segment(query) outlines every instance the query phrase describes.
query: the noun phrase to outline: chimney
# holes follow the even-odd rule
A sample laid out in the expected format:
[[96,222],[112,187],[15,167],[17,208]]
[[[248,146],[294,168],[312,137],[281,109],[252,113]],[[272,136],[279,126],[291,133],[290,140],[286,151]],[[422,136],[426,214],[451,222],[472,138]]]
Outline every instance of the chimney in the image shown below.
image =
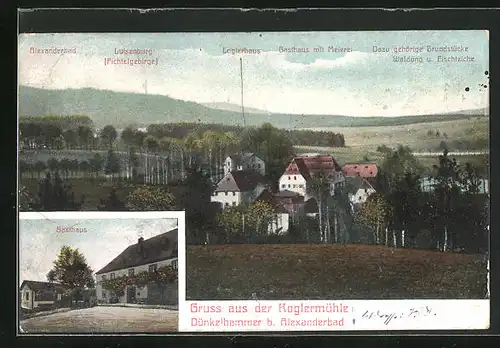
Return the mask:
[[139,253],[142,254],[144,257],[144,250],[143,243],[144,239],[145,238],[141,237],[138,239]]

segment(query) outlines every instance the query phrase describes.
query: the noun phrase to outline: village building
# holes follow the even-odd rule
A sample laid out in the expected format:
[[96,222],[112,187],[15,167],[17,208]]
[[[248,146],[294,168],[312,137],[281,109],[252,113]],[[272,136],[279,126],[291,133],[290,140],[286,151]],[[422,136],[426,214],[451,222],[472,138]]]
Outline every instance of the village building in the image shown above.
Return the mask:
[[132,277],[144,271],[149,272],[154,272],[161,267],[170,265],[177,270],[178,260],[178,252],[177,247],[178,239],[178,229],[173,230],[145,240],[141,236],[136,244],[131,245],[110,262],[104,267],[96,273],[96,289],[97,301],[100,303],[134,303],[157,304],[177,304],[178,298],[178,286],[176,282],[161,287],[154,283],[149,284],[141,287],[135,284],[127,285],[123,295],[117,297],[111,290],[103,288],[103,282],[107,280],[123,276],[127,276]]
[[57,302],[62,300],[66,287],[60,284],[52,282],[34,281],[26,280],[22,282],[20,289],[20,302],[21,308],[31,310],[41,307],[49,307],[54,306]]
[[243,204],[251,204],[262,192],[268,186],[265,181],[264,177],[255,171],[251,170],[236,170],[228,173],[221,179],[217,185],[215,191],[212,193],[211,202],[217,202],[224,208],[231,206],[237,206]]
[[295,157],[288,166],[279,181],[279,191],[286,191],[284,190],[295,192],[303,196],[305,201],[309,200],[312,197],[308,191],[307,185],[314,176],[320,173],[322,173],[328,177],[330,181],[330,194],[334,195],[336,189],[343,187],[345,180],[341,167],[331,155],[315,155],[311,156],[303,156]]
[[253,170],[257,172],[262,175],[266,175],[266,169],[265,162],[254,153],[241,153],[239,154],[235,154],[227,157],[224,164],[224,175],[226,175],[232,171],[240,171]]
[[259,202],[260,201],[265,202],[271,206],[274,210],[275,216],[273,220],[269,226],[269,230],[268,230],[270,234],[282,234],[288,232],[290,223],[290,214],[281,203],[270,191],[266,189],[258,196],[255,202]]

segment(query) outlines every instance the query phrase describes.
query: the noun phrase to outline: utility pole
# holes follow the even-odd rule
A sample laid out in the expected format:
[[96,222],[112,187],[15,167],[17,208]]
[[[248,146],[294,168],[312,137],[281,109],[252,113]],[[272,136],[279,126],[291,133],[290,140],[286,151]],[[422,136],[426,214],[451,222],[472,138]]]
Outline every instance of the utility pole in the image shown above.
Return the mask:
[[243,72],[242,59],[240,56],[240,69],[241,87],[241,102],[242,114],[244,126],[246,126],[246,121],[244,109],[244,102],[243,83]]

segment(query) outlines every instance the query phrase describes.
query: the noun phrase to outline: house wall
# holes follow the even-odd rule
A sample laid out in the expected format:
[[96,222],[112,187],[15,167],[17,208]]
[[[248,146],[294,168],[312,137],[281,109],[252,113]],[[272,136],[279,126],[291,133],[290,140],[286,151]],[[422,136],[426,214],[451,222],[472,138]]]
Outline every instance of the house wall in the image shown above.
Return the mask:
[[221,204],[223,209],[224,208],[228,206],[237,205],[241,204],[242,196],[241,192],[231,191],[229,192],[214,192],[211,197],[211,202],[217,202]]
[[[114,273],[114,277],[120,277],[128,274],[130,268],[125,268],[127,269],[123,269],[111,272],[96,275],[96,296],[98,301],[104,303],[109,303],[112,296],[112,294],[109,290],[103,289],[102,285],[103,277],[104,275],[108,279],[110,279],[112,273]],[[165,260],[153,263],[146,264],[133,267],[135,276],[136,275],[141,272],[145,271],[149,271],[149,266],[156,264],[158,269],[159,267],[170,265],[175,261],[177,262],[177,258],[172,258],[174,259]],[[146,301],[148,293],[147,286],[141,287],[143,288],[136,287],[136,299]],[[123,303],[127,303],[127,290],[125,290],[125,294],[118,298],[118,302]]]
[[224,174],[227,175],[230,171],[237,170],[247,170],[251,169],[254,170],[262,175],[265,175],[265,162],[257,156],[253,156],[246,162],[242,163],[238,166],[236,166],[233,160],[229,157],[226,158],[224,165]]
[[286,213],[278,213],[276,217],[276,220],[270,225],[269,229],[269,233],[277,233],[279,230],[279,234],[283,234],[289,231],[289,225],[290,215]]
[[361,204],[365,203],[367,199],[371,194],[375,193],[375,190],[371,188],[367,188],[369,189],[358,189],[358,190],[355,194],[350,196],[350,200],[352,204]]
[[252,169],[261,174],[261,175],[265,175],[266,173],[265,163],[263,160],[256,156],[252,156],[248,164],[248,168],[246,169]]
[[[24,286],[21,290],[20,294],[21,298],[21,307],[27,309],[32,309],[34,308],[33,304],[32,299],[34,299],[34,291],[31,290],[28,286]],[[28,299],[26,299],[26,294],[28,294]]]
[[292,175],[285,174],[280,177],[279,183],[279,190],[282,191],[286,190],[290,191],[295,192],[303,196],[306,196],[306,181],[304,177],[300,174]]

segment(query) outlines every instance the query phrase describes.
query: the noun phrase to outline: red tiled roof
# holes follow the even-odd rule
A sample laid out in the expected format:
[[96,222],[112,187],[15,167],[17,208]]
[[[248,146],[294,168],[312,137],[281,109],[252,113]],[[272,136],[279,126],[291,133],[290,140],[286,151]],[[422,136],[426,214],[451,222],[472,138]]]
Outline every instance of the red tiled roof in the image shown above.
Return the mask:
[[323,172],[327,174],[338,171],[342,171],[340,166],[331,155],[318,155],[316,156],[303,156],[295,157],[285,171],[284,175],[300,174],[307,180],[312,176],[320,172]]
[[344,174],[346,177],[353,176],[359,176],[365,178],[371,178],[376,177],[378,172],[378,168],[376,164],[374,163],[360,163],[356,164],[348,164],[344,165],[343,172],[344,170]]

